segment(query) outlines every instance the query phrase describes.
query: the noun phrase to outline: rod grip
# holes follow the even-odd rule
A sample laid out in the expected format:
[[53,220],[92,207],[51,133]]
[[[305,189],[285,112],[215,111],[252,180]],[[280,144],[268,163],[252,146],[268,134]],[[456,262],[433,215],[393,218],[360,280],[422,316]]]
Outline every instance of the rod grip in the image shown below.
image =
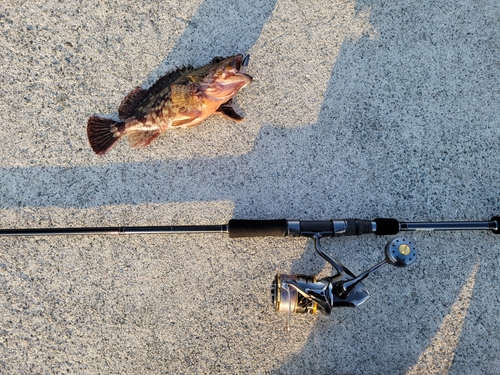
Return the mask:
[[399,229],[399,224],[398,220],[391,218],[378,218],[374,220],[376,224],[376,229],[375,234],[378,235],[393,235],[398,233],[400,228]]
[[288,231],[287,219],[267,220],[247,220],[231,219],[228,223],[228,233],[230,238],[253,237],[271,236],[278,237],[285,237]]
[[500,234],[500,216],[496,216],[492,218],[491,221],[495,221],[497,224],[497,229],[492,231],[494,234]]

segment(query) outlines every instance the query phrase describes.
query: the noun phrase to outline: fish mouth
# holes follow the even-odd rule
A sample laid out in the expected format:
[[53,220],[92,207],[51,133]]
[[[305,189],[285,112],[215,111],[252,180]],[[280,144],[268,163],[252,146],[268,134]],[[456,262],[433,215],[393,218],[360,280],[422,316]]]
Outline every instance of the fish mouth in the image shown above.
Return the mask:
[[247,54],[242,60],[239,68],[238,69],[240,73],[246,74],[247,69],[250,59],[250,54]]
[[229,56],[221,61],[215,61],[211,68],[207,71],[200,83],[205,94],[217,101],[227,102],[230,99],[241,89],[252,82],[253,78],[245,72],[249,63],[249,55],[238,54],[238,55]]
[[233,62],[235,71],[234,76],[244,80],[247,83],[243,84],[246,86],[249,83],[253,81],[253,78],[249,75],[247,74],[247,70],[249,63],[250,59],[250,55],[248,54],[244,56],[240,54],[236,56]]
[[250,59],[250,55],[248,54],[244,56],[242,54],[238,54],[238,55],[233,56],[230,61],[230,66],[238,73],[246,74]]

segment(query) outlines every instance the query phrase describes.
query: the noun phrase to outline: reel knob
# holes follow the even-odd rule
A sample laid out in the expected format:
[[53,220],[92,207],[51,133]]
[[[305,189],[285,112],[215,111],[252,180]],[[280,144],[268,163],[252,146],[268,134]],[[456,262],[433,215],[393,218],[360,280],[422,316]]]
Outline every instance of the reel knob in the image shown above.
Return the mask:
[[417,256],[417,251],[415,245],[410,241],[404,238],[397,238],[386,244],[385,250],[386,260],[389,264],[394,265],[398,267],[405,267],[411,265],[416,260]]

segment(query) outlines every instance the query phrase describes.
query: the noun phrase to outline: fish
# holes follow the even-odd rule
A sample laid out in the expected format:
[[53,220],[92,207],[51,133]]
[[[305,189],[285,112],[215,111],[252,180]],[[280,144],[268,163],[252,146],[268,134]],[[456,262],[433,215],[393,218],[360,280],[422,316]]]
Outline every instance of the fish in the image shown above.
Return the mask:
[[208,64],[196,69],[189,65],[178,68],[162,76],[148,89],[136,87],[124,98],[118,109],[118,121],[98,116],[90,116],[87,123],[87,135],[92,150],[99,155],[104,155],[123,137],[128,137],[130,147],[135,148],[146,147],[166,130],[176,128],[190,128],[198,125],[204,120],[213,114],[218,113],[231,120],[241,122],[244,118],[234,109],[233,98],[242,88],[251,83],[253,79],[247,72],[250,56],[237,55],[226,57],[216,57]]

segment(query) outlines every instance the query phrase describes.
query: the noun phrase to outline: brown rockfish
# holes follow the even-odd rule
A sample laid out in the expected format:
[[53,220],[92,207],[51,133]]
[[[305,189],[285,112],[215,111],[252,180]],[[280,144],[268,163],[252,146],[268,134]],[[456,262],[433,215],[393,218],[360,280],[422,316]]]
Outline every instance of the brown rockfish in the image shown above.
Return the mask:
[[87,132],[90,144],[95,153],[103,155],[123,136],[128,136],[130,146],[134,148],[146,147],[163,132],[170,128],[185,128],[195,126],[211,115],[217,112],[234,121],[242,121],[243,117],[234,110],[232,100],[239,90],[251,82],[253,78],[245,73],[249,62],[249,56],[236,55],[225,58],[214,58],[210,64],[196,69],[190,66],[177,69],[163,76],[147,90],[140,87],[133,89],[123,100],[118,110],[119,121],[93,116],[88,119]]

